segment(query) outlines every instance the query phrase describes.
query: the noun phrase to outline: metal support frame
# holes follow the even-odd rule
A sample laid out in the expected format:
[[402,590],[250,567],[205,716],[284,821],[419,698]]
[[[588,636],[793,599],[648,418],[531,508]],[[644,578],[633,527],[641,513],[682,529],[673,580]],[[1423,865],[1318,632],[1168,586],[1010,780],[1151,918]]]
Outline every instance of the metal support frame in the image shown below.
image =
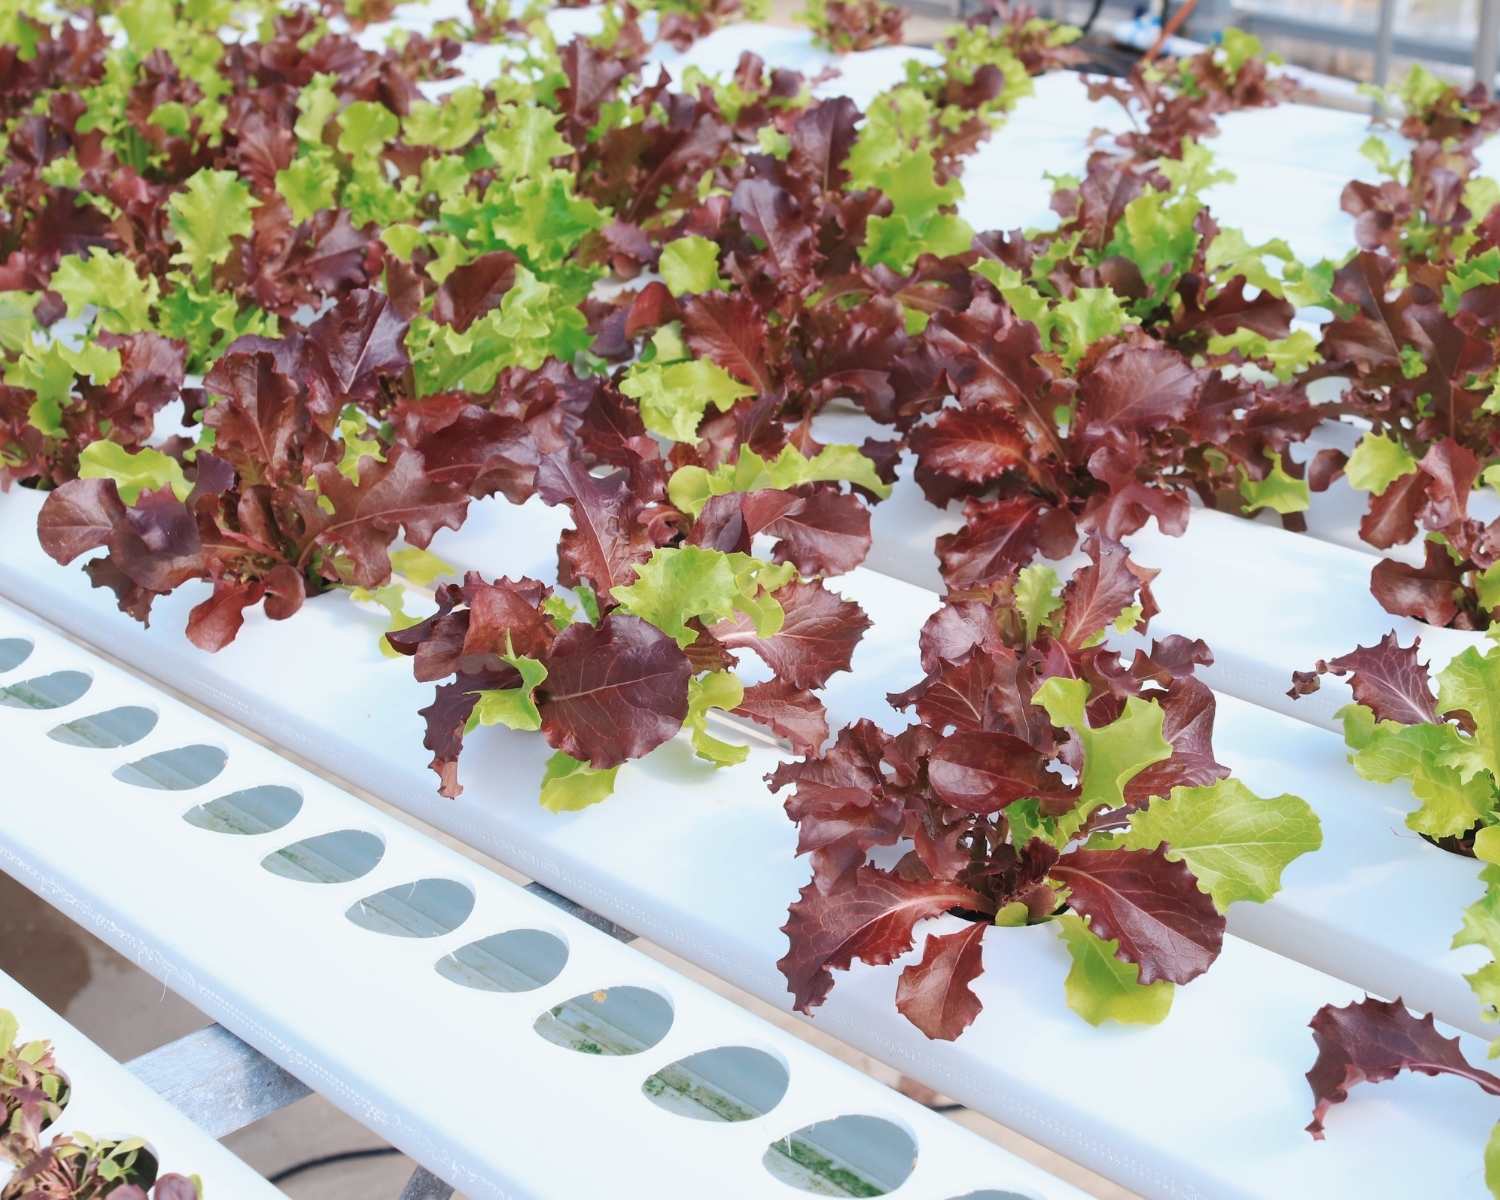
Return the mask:
[[309,1095],[311,1089],[221,1026],[211,1025],[127,1062],[127,1069],[211,1136],[220,1139]]
[[526,891],[624,944],[629,944],[638,938],[636,934],[601,916],[592,910],[537,882],[533,882],[524,886]]
[[1394,47],[1396,4],[1396,0],[1381,0],[1378,15],[1374,51],[1373,81],[1377,86],[1384,87],[1388,83]]
[[454,1193],[454,1189],[422,1167],[418,1167],[404,1188],[400,1196],[400,1200],[450,1200]]
[[[1417,57],[1454,65],[1472,65],[1477,79],[1492,87],[1495,75],[1500,69],[1500,0],[1479,0],[1479,24],[1475,40],[1434,38],[1396,29],[1396,0],[1384,0],[1375,27],[1361,27],[1302,15],[1293,11],[1266,11],[1242,6],[1235,0],[1204,0],[1187,23],[1196,38],[1207,39],[1230,24],[1253,32],[1280,35],[1334,46],[1368,51],[1377,56],[1376,80],[1383,78],[1379,61],[1383,39],[1386,43],[1384,71],[1387,75],[1394,56]],[[1111,21],[1127,17],[1134,6],[1124,0],[1108,0],[1101,12],[1100,29]],[[1060,19],[1078,14],[1055,0],[1043,11]]]
[[[1379,54],[1380,26],[1360,28],[1344,24],[1337,24],[1287,12],[1269,12],[1240,8],[1234,12],[1236,23],[1251,33],[1278,35]],[[1468,65],[1475,61],[1475,45],[1466,41],[1431,38],[1396,30],[1394,20],[1394,4],[1391,4],[1390,55],[1422,58],[1454,65]],[[1493,6],[1496,0],[1484,0],[1486,6]]]
[[1500,0],[1478,0],[1479,9],[1478,26],[1474,54],[1475,81],[1481,83],[1493,94],[1497,71],[1500,67]]

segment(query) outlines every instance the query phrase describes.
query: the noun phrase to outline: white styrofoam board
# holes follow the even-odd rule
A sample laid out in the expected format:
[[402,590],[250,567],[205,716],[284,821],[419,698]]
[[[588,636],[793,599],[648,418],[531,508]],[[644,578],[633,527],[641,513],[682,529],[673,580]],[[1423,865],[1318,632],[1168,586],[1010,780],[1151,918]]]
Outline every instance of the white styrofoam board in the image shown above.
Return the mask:
[[[382,622],[337,596],[320,598],[279,627],[253,614],[236,644],[212,657],[194,650],[179,633],[197,588],[162,601],[149,631],[115,612],[108,596],[84,589],[74,571],[36,560],[40,552],[9,544],[0,560],[0,591],[264,735],[775,1004],[788,1003],[775,963],[786,946],[777,929],[807,870],[794,856],[795,831],[759,779],[781,755],[756,744],[744,766],[717,772],[695,761],[681,738],[621,773],[616,796],[578,815],[549,815],[534,799],[547,747],[539,737],[492,730],[474,738],[463,765],[466,794],[453,802],[436,796],[415,712],[431,691],[412,682],[405,664],[382,659],[374,641]],[[979,991],[987,1009],[957,1044],[930,1043],[893,1008],[896,969],[857,969],[841,979],[816,1022],[827,1031],[1150,1197],[1232,1198],[1284,1194],[1406,1195],[1427,1184],[1454,1196],[1482,1195],[1477,1153],[1490,1115],[1483,1099],[1442,1081],[1374,1089],[1335,1115],[1328,1143],[1316,1145],[1302,1132],[1309,1096],[1302,1076],[1314,1054],[1305,1023],[1321,1003],[1349,1001],[1360,990],[1233,936],[1209,974],[1181,989],[1169,1020],[1151,1029],[1088,1029],[1061,1002],[1067,954],[1046,929],[993,940]],[[912,648],[867,637],[851,677],[873,694],[904,682]],[[509,510],[517,520],[496,571],[522,572],[548,530],[529,510]],[[14,492],[0,508],[6,529],[26,527]],[[891,587],[895,600],[917,612],[933,598]],[[1405,1149],[1415,1138],[1434,1149],[1419,1165]],[[1303,858],[1287,875],[1316,871],[1316,858]]]
[[[811,1123],[850,1113],[892,1121],[917,1141],[916,1167],[895,1195],[936,1200],[981,1188],[1009,1189],[1029,1200],[1082,1200],[1077,1190],[609,937],[80,647],[20,610],[0,602],[0,637],[31,642],[30,656],[0,677],[0,687],[66,670],[91,676],[88,692],[68,706],[34,711],[0,706],[0,747],[17,800],[0,822],[0,865],[364,1124],[470,1196],[696,1195],[770,1197],[789,1194],[758,1165],[769,1143]],[[749,1046],[780,1059],[790,1079],[785,1097],[764,1116],[736,1124],[694,1120],[665,1111],[640,1094],[643,1080],[681,1057],[722,1046]],[[633,1056],[601,1057],[560,1048],[531,1032],[536,1016],[574,996],[625,986],[647,988],[670,1002],[673,1025],[660,1042]],[[563,939],[569,958],[557,978],[523,994],[472,990],[438,975],[435,963],[476,940],[511,929],[537,929]],[[473,893],[473,910],[455,929],[434,937],[388,937],[345,920],[343,911],[363,898],[423,879],[454,880]],[[303,839],[345,828],[373,833],[385,846],[380,862],[362,877],[332,884],[288,880],[260,868],[263,856]],[[267,784],[291,788],[302,795],[301,809],[283,829],[252,835],[214,833],[181,820],[182,813],[213,797]],[[191,744],[217,747],[228,756],[221,774],[199,787],[177,791],[145,790],[112,777],[118,766]],[[55,725],[122,706],[146,707],[159,719],[137,743],[113,749],[67,747],[44,736]],[[187,1164],[195,1146],[175,1149],[166,1162]],[[131,885],[120,887],[119,863],[132,863]],[[358,720],[343,720],[349,734],[365,735]],[[225,1186],[209,1196],[254,1195]],[[119,1116],[95,1131],[119,1131]],[[69,1046],[63,1068],[77,1071]]]
[[[20,1023],[19,1041],[47,1040],[53,1044],[57,1066],[69,1082],[69,1099],[57,1122],[43,1133],[44,1144],[56,1136],[77,1133],[104,1140],[144,1139],[162,1172],[201,1176],[207,1200],[272,1198],[283,1194],[202,1130],[4,972],[0,970],[0,1008],[11,1012]],[[13,1173],[12,1167],[0,1162],[0,1188]]]

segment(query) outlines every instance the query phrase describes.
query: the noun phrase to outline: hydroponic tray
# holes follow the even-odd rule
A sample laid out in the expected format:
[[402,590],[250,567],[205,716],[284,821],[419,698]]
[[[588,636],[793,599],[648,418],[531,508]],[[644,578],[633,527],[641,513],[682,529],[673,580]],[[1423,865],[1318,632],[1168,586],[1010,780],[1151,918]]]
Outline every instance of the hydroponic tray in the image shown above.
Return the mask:
[[[232,647],[208,657],[180,635],[190,596],[166,597],[146,630],[118,613],[103,593],[80,590],[70,573],[21,549],[0,563],[0,592],[225,715],[774,1004],[786,1006],[785,982],[774,966],[785,945],[777,929],[807,870],[793,855],[796,831],[758,780],[783,758],[769,746],[754,746],[746,764],[718,773],[694,759],[682,737],[623,773],[609,803],[574,815],[548,814],[534,800],[546,748],[539,740],[494,729],[465,756],[466,792],[456,801],[439,797],[423,762],[419,708],[429,692],[376,646],[383,619],[336,595],[311,601],[293,622],[276,626],[255,614]],[[1399,1197],[1432,1178],[1430,1163],[1414,1163],[1405,1145],[1442,1145],[1454,1195],[1477,1191],[1478,1166],[1461,1150],[1483,1136],[1488,1105],[1452,1080],[1410,1079],[1343,1107],[1321,1146],[1302,1132],[1310,1100],[1303,1074],[1314,1057],[1306,1022],[1318,1005],[1355,999],[1361,989],[1232,936],[1212,972],[1179,990],[1170,1018],[1154,1028],[1088,1028],[1059,1002],[1067,954],[1046,931],[1031,930],[1006,940],[1007,962],[995,963],[976,986],[987,1010],[957,1044],[930,1042],[893,1009],[894,973],[854,968],[817,1015],[818,1027],[1149,1197],[1226,1198],[1329,1192],[1355,1181],[1366,1195]],[[889,662],[903,662],[910,651],[868,636],[850,678],[877,694]],[[522,527],[539,528],[530,509],[516,509],[506,548],[507,570],[526,570]],[[869,585],[887,584],[899,605],[915,606],[926,595],[865,573]],[[7,524],[25,499],[14,493],[3,501]],[[1317,869],[1313,855],[1287,873]],[[1213,1103],[1183,1104],[1183,1096],[1213,1097]],[[257,1038],[214,1013],[254,1045]]]
[[[786,1181],[816,1191],[829,1185],[829,1162],[882,1190],[937,1200],[988,1188],[1033,1200],[1076,1200],[1078,1191],[638,953],[90,653],[10,605],[0,605],[0,743],[15,798],[0,825],[0,866],[354,1117],[469,1196],[786,1195]],[[239,1187],[227,1153],[205,1155],[157,1100],[127,1118],[162,1139],[167,1161],[225,1172],[209,1199],[277,1193],[259,1181]],[[96,1135],[120,1132],[126,1111],[80,1104],[76,1122]],[[81,1098],[94,1060],[59,1042],[60,1059]],[[26,1012],[22,1024],[40,1034],[46,1022]],[[122,888],[120,863],[139,865]]]
[[[1363,785],[1344,767],[1342,743],[1323,728],[1342,699],[1338,686],[1293,706],[1283,697],[1292,670],[1398,627],[1407,636],[1423,627],[1389,618],[1368,593],[1369,552],[1350,547],[1350,494],[1315,497],[1309,537],[1202,511],[1179,540],[1144,531],[1131,540],[1138,560],[1165,569],[1155,588],[1163,609],[1153,632],[1205,637],[1218,655],[1206,678],[1220,690],[1218,755],[1260,793],[1301,792],[1323,817],[1324,849],[1289,869],[1284,892],[1268,906],[1236,906],[1219,969],[1179,992],[1170,1020],[1153,1030],[1086,1030],[1056,1002],[1065,956],[1049,938],[1018,932],[978,987],[988,1010],[957,1046],[925,1041],[890,1006],[895,973],[854,970],[819,1016],[818,1025],[1151,1196],[1318,1194],[1410,1195],[1418,1188],[1477,1194],[1484,1106],[1453,1080],[1407,1080],[1348,1106],[1360,1114],[1359,1137],[1342,1146],[1337,1113],[1321,1148],[1297,1132],[1309,1103],[1300,1075],[1313,1056],[1303,1024],[1319,1004],[1352,998],[1357,986],[1395,996],[1478,1033],[1483,1029],[1461,974],[1482,962],[1479,952],[1446,949],[1456,915],[1478,892],[1477,866],[1430,850],[1401,826],[1405,789]],[[544,749],[538,741],[489,730],[465,755],[466,796],[442,801],[421,764],[419,708],[428,692],[375,650],[383,618],[336,596],[312,601],[293,623],[273,629],[258,612],[233,647],[210,659],[189,647],[179,633],[196,588],[157,604],[150,632],[132,625],[75,570],[54,567],[27,534],[0,559],[0,591],[159,679],[774,1002],[785,1003],[775,928],[805,872],[793,858],[794,831],[756,778],[783,758],[762,741],[740,769],[716,773],[691,759],[681,737],[626,774],[605,808],[557,817],[533,802]],[[1208,193],[1217,216],[1255,239],[1283,236],[1300,256],[1343,255],[1352,244],[1352,222],[1336,204],[1345,181],[1374,172],[1354,151],[1366,135],[1363,118],[1295,107],[1226,117],[1214,151],[1241,179]],[[932,540],[953,518],[928,507],[906,482],[876,511],[871,567],[835,582],[877,620],[853,665],[827,692],[836,723],[866,715],[899,724],[879,698],[918,679],[914,633],[936,602]],[[1080,170],[1092,125],[1122,126],[1117,109],[1089,104],[1079,79],[1052,74],[966,166],[964,212],[978,229],[1048,223],[1046,171]],[[468,527],[433,547],[460,567],[551,578],[558,514],[535,503],[515,510],[498,501],[475,505]],[[660,64],[727,70],[747,47],[774,64],[814,70],[831,60],[799,33],[748,25],[721,30],[684,53],[653,51]],[[866,102],[914,52],[892,48],[838,60],[843,77],[821,87]],[[34,523],[35,496],[0,499],[0,521],[25,531]],[[1449,631],[1424,631],[1437,666],[1474,638]],[[497,61],[481,47],[461,59],[482,83]],[[421,31],[437,7],[390,23]],[[554,25],[587,26],[592,13],[557,13]]]
[[[11,1012],[19,1023],[18,1044],[39,1040],[52,1042],[58,1067],[68,1079],[68,1099],[59,1119],[41,1135],[44,1145],[56,1136],[79,1133],[104,1141],[143,1138],[162,1172],[201,1176],[206,1196],[215,1200],[243,1197],[247,1200],[269,1200],[282,1195],[241,1160],[193,1124],[105,1052],[4,973],[0,971],[0,1009]],[[0,1161],[0,1189],[13,1176],[13,1167]]]

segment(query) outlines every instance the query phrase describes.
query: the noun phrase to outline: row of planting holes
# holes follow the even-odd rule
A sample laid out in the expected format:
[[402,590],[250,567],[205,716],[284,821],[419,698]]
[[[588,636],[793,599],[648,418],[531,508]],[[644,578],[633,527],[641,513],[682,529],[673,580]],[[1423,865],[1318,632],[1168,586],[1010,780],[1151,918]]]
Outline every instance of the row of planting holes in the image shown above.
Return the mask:
[[[849,1115],[814,1123],[769,1144],[762,1163],[775,1178],[822,1196],[880,1196],[902,1185],[915,1167],[917,1145],[905,1130],[877,1117]],[[761,1050],[737,1046],[716,1048],[683,1058],[646,1079],[641,1090],[655,1103],[674,1114],[708,1121],[742,1121],[765,1116],[780,1102],[790,1082],[784,1064]],[[637,987],[619,987],[575,997],[540,1014],[533,1027],[545,1040],[575,1051],[597,1055],[628,1055],[645,1051],[664,1039],[674,1019],[669,1003],[656,992]],[[561,939],[535,929],[516,929],[473,942],[436,963],[442,977],[470,988],[511,993],[535,990],[558,977],[569,955]],[[465,885],[446,879],[424,879],[359,900],[345,913],[362,928],[394,936],[437,938],[458,929],[471,913],[475,897]],[[261,865],[272,874],[309,883],[347,883],[372,871],[384,855],[384,841],[367,831],[343,830],[302,840],[266,856]],[[258,836],[286,827],[300,811],[302,797],[283,786],[259,786],[224,796],[189,809],[183,818],[198,828],[221,834]],[[143,788],[177,791],[205,786],[222,772],[227,755],[215,747],[192,745],[155,754],[115,769],[115,779]],[[48,734],[56,742],[73,747],[115,749],[139,742],[155,728],[158,715],[145,707],[123,706],[55,726]],[[88,690],[93,680],[79,671],[61,671],[0,688],[0,707],[54,709],[76,703]],[[0,637],[0,673],[19,667],[33,650],[29,640]],[[956,1200],[1028,1200],[1015,1192],[982,1189]]]

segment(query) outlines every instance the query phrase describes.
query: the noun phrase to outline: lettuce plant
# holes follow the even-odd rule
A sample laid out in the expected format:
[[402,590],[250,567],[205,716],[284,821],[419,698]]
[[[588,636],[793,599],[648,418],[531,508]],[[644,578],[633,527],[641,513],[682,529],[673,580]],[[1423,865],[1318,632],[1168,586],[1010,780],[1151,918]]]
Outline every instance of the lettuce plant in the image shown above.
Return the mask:
[[[1191,494],[1212,506],[1250,514],[1269,507],[1294,527],[1308,504],[1308,483],[1286,453],[1324,417],[1305,395],[1301,376],[1317,359],[1315,339],[1290,329],[1296,305],[1324,301],[1334,272],[1330,263],[1305,268],[1279,240],[1257,245],[1215,222],[1200,192],[1223,179],[1206,149],[1187,135],[1211,128],[1161,116],[1179,135],[1173,144],[1138,136],[1091,155],[1082,179],[1061,178],[1052,203],[1061,220],[1055,230],[981,234],[941,277],[946,290],[924,317],[923,345],[934,373],[913,400],[891,414],[917,459],[917,480],[934,504],[965,500],[963,528],[937,542],[941,570],[950,588],[972,588],[1005,578],[1039,554],[1065,555],[1079,535],[1126,536],[1153,518],[1169,534],[1185,528]],[[1241,99],[1231,86],[1211,110],[1273,102],[1277,91],[1248,86]],[[1247,45],[1215,51],[1249,80]],[[1231,68],[1212,54],[1195,68],[1222,82]],[[1141,83],[1141,94],[1163,107],[1163,85]]]
[[[1167,1016],[1174,989],[1206,971],[1220,952],[1229,904],[1270,899],[1287,864],[1321,844],[1319,822],[1307,804],[1293,795],[1259,799],[1215,760],[1212,747],[1214,695],[1193,673],[1212,659],[1205,645],[1176,636],[1152,644],[1128,662],[1103,643],[1111,629],[1145,629],[1153,610],[1149,572],[1131,561],[1119,543],[1095,537],[1087,544],[1087,562],[1062,587],[1050,567],[1031,566],[985,599],[948,599],[920,635],[924,679],[889,701],[918,720],[894,735],[865,719],[840,731],[832,748],[780,767],[769,778],[774,790],[792,788],[785,809],[799,827],[799,853],[810,855],[813,877],[788,911],[788,954],[779,962],[797,1008],[808,1013],[828,996],[835,971],[857,960],[880,966],[911,950],[918,921],[955,912],[970,923],[955,932],[928,934],[921,960],[903,968],[895,995],[898,1009],[930,1038],[955,1039],[982,1009],[971,985],[983,968],[982,949],[989,930],[1047,923],[1063,941],[1072,963],[1064,987],[1067,1004],[1089,1022],[1155,1023]],[[1005,933],[989,937],[991,954],[1003,952]]]
[[812,31],[815,43],[839,54],[870,49],[882,45],[899,45],[903,40],[904,10],[881,0],[808,0],[798,19]]
[[[1383,784],[1405,779],[1417,804],[1405,819],[1409,828],[1437,844],[1476,857],[1487,864],[1480,875],[1485,892],[1464,912],[1462,928],[1454,935],[1453,946],[1478,945],[1500,960],[1500,938],[1493,918],[1500,910],[1500,743],[1495,722],[1500,715],[1500,646],[1465,649],[1433,678],[1419,656],[1420,640],[1404,648],[1392,632],[1373,647],[1361,647],[1295,675],[1292,697],[1317,691],[1324,673],[1347,678],[1354,702],[1340,710],[1351,763],[1361,777]],[[1490,1019],[1500,1019],[1500,965],[1493,961],[1466,977]]]
[[1371,573],[1372,591],[1388,611],[1442,626],[1473,629],[1488,627],[1500,598],[1500,537],[1468,511],[1472,490],[1488,481],[1500,455],[1500,374],[1496,330],[1500,323],[1500,191],[1479,173],[1475,147],[1500,124],[1500,107],[1480,91],[1464,94],[1415,67],[1397,91],[1406,113],[1400,130],[1415,143],[1406,161],[1395,161],[1384,141],[1372,137],[1364,148],[1386,178],[1379,185],[1356,181],[1345,187],[1342,207],[1354,216],[1359,252],[1336,273],[1331,293],[1334,318],[1323,328],[1320,352],[1328,372],[1347,380],[1347,390],[1332,410],[1357,416],[1370,425],[1351,455],[1324,450],[1312,471],[1315,486],[1325,486],[1340,475],[1369,497],[1359,534],[1379,550],[1405,544],[1420,535],[1427,540],[1422,565],[1384,559]]
[[308,330],[278,341],[247,339],[217,361],[204,382],[206,397],[198,443],[91,456],[96,467],[49,494],[38,519],[42,548],[62,564],[99,548],[105,552],[86,566],[93,585],[113,589],[123,612],[147,622],[154,599],[193,579],[211,581],[214,593],[191,610],[188,638],[204,649],[217,650],[236,636],[246,608],[263,602],[273,620],[292,616],[308,595],[338,584],[374,589],[390,581],[392,547],[399,533],[413,547],[424,548],[438,529],[459,527],[471,496],[461,481],[429,469],[420,449],[361,436],[368,426],[359,406],[379,405],[387,380],[411,369],[400,340],[407,322],[383,293],[363,291],[349,295]]
[[1290,79],[1273,75],[1269,68],[1281,61],[1276,55],[1265,53],[1258,37],[1227,27],[1220,42],[1195,54],[1166,63],[1159,61],[1137,63],[1124,80],[1104,78],[1089,83],[1090,99],[1114,99],[1131,117],[1135,128],[1119,137],[1119,146],[1139,162],[1174,156],[1185,138],[1199,140],[1217,132],[1215,117],[1241,109],[1271,107],[1292,98],[1296,88]]
[[[394,650],[411,656],[418,681],[444,680],[427,710],[427,738],[444,795],[458,795],[457,763],[466,736],[487,723],[540,732],[555,750],[543,782],[541,803],[555,810],[581,808],[611,794],[617,769],[688,728],[698,757],[722,766],[744,761],[749,747],[715,738],[705,725],[710,708],[731,711],[810,751],[827,737],[826,716],[815,694],[835,671],[846,670],[868,621],[859,607],[798,570],[822,571],[847,552],[847,533],[824,510],[842,497],[828,482],[788,489],[776,486],[786,455],[752,478],[698,476],[688,494],[673,486],[684,507],[674,504],[653,443],[637,438],[649,451],[600,476],[571,448],[549,452],[535,464],[534,490],[545,503],[566,507],[574,522],[558,545],[558,589],[528,579],[487,581],[476,575],[439,590],[437,615],[387,637]],[[760,658],[771,678],[746,686],[734,668],[741,650]],[[776,561],[751,554],[757,535],[771,541]]]
[[0,1161],[15,1169],[0,1191],[0,1200],[201,1200],[203,1189],[199,1178],[167,1173],[154,1178],[145,1171],[150,1160],[141,1156],[146,1143],[140,1139],[97,1141],[77,1132],[43,1141],[43,1131],[60,1117],[69,1087],[55,1060],[51,1044],[44,1041],[19,1042],[19,1025],[12,1013],[0,1009]]

